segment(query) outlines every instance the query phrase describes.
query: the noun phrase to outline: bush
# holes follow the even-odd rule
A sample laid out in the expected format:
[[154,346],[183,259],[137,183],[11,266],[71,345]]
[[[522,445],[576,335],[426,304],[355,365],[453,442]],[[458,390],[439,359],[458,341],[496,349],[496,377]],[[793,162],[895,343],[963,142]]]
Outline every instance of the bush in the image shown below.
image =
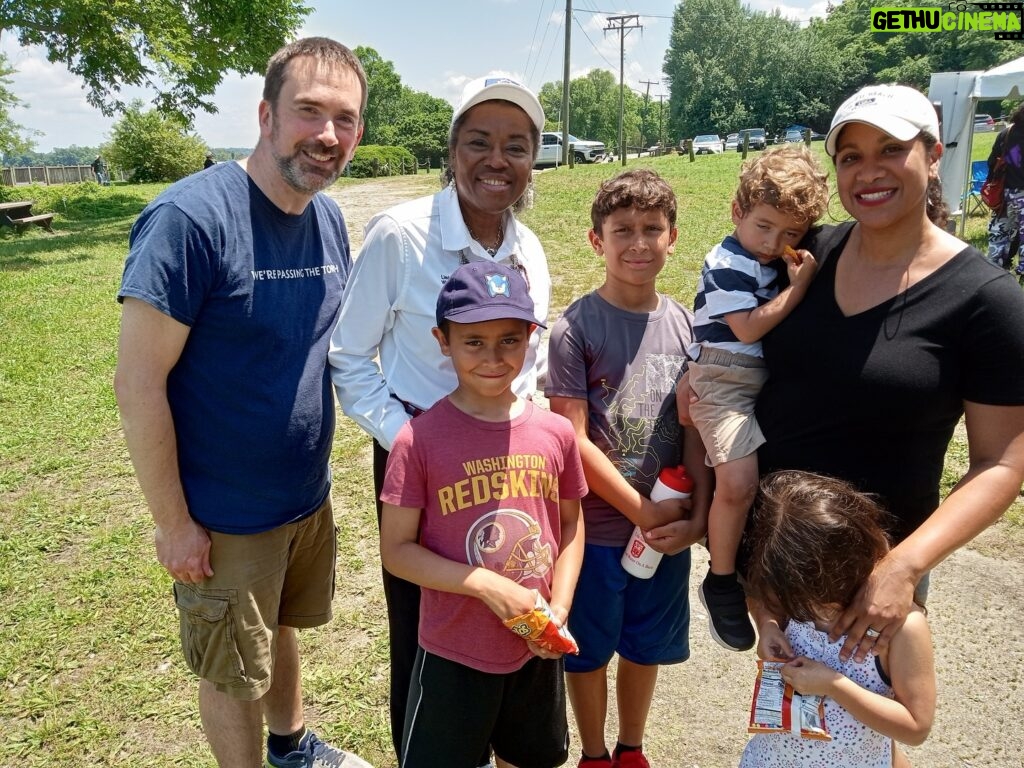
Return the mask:
[[61,219],[71,221],[100,220],[138,214],[155,192],[140,190],[136,187],[104,187],[93,181],[56,185],[44,185],[36,184],[13,187],[0,186],[0,202],[23,200],[35,201],[31,212],[35,214],[53,212]]
[[368,145],[357,147],[355,154],[348,168],[348,175],[358,178],[366,178],[382,176],[393,176],[405,174],[415,174],[417,169],[417,160],[406,148],[396,146]]

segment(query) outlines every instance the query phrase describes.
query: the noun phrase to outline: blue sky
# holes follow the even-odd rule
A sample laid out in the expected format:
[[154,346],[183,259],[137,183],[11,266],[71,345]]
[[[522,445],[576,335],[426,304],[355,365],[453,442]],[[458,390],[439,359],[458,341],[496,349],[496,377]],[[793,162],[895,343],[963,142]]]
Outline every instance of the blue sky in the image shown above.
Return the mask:
[[[439,5],[410,0],[374,2],[343,0],[315,0],[300,34],[329,36],[353,47],[367,45],[392,62],[404,85],[455,102],[465,81],[494,71],[513,75],[534,89],[562,77],[565,0],[449,0]],[[81,80],[61,66],[47,63],[43,49],[21,47],[9,31],[4,31],[0,46],[18,72],[13,77],[13,90],[28,106],[15,109],[12,116],[21,125],[41,132],[35,136],[37,152],[70,145],[91,146],[106,141],[113,121],[87,104]],[[625,83],[642,93],[648,88],[640,81],[659,81],[675,3],[669,0],[573,0],[571,78],[580,76],[597,67],[619,74],[619,33],[605,31],[608,16],[637,14],[643,30],[632,30],[625,36]],[[228,75],[214,98],[220,112],[198,115],[194,128],[210,147],[252,147],[257,138],[256,110],[262,86],[261,78]],[[825,1],[791,0],[786,4],[754,0],[748,4],[757,11],[778,8],[783,15],[800,21],[825,14]],[[668,94],[667,86],[650,85],[650,95]],[[126,92],[147,100],[146,91]]]

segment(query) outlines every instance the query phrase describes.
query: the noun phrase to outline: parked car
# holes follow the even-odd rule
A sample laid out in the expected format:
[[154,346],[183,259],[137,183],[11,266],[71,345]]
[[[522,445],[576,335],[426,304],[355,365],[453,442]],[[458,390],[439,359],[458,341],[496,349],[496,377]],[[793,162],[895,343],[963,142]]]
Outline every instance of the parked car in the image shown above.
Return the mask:
[[[541,146],[535,163],[535,167],[550,165],[556,165],[562,162],[562,134],[558,132],[544,132],[541,137]],[[604,143],[581,139],[569,134],[569,142],[572,148],[575,162],[582,163],[593,163],[604,159],[606,149]]]
[[737,149],[739,133],[731,133],[727,135],[724,146],[725,151],[734,151]]
[[798,130],[787,130],[784,134],[780,143],[799,143],[804,141],[804,135],[802,131]]
[[973,132],[991,132],[995,130],[995,122],[991,115],[985,114],[975,114],[974,121]]
[[742,151],[745,139],[748,136],[747,142],[750,149],[764,149],[767,144],[767,138],[765,130],[762,128],[741,129],[738,136],[737,151]]
[[[804,134],[807,130],[811,130],[811,141],[825,140],[825,134],[818,133],[804,125],[797,124],[793,124],[788,126],[776,135],[775,140],[776,144],[789,142],[798,140],[802,142]],[[800,135],[800,139],[795,139],[789,138],[789,133],[795,131]]]
[[693,150],[695,154],[719,154],[723,152],[723,142],[720,136],[716,134],[697,135],[693,140]]

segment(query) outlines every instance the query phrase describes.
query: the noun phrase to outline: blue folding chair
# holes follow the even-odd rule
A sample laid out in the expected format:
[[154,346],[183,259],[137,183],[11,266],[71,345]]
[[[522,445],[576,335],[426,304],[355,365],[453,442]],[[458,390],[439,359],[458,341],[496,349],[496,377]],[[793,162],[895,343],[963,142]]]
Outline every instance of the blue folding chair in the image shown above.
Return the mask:
[[977,160],[972,162],[971,167],[971,182],[967,202],[967,214],[970,215],[980,210],[983,215],[988,215],[988,207],[984,202],[980,196],[981,190],[988,176],[988,162],[985,160]]

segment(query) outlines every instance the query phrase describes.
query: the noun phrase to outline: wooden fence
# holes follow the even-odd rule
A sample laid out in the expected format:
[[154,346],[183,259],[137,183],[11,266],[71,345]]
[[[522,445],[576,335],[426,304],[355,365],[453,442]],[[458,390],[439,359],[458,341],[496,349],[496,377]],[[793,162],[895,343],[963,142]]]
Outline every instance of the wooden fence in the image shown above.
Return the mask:
[[[18,186],[32,184],[52,185],[83,182],[88,181],[98,181],[90,165],[80,165],[78,166],[50,166],[6,167],[0,168],[0,185],[9,186]],[[114,169],[111,173],[112,178],[123,180],[123,175]]]

